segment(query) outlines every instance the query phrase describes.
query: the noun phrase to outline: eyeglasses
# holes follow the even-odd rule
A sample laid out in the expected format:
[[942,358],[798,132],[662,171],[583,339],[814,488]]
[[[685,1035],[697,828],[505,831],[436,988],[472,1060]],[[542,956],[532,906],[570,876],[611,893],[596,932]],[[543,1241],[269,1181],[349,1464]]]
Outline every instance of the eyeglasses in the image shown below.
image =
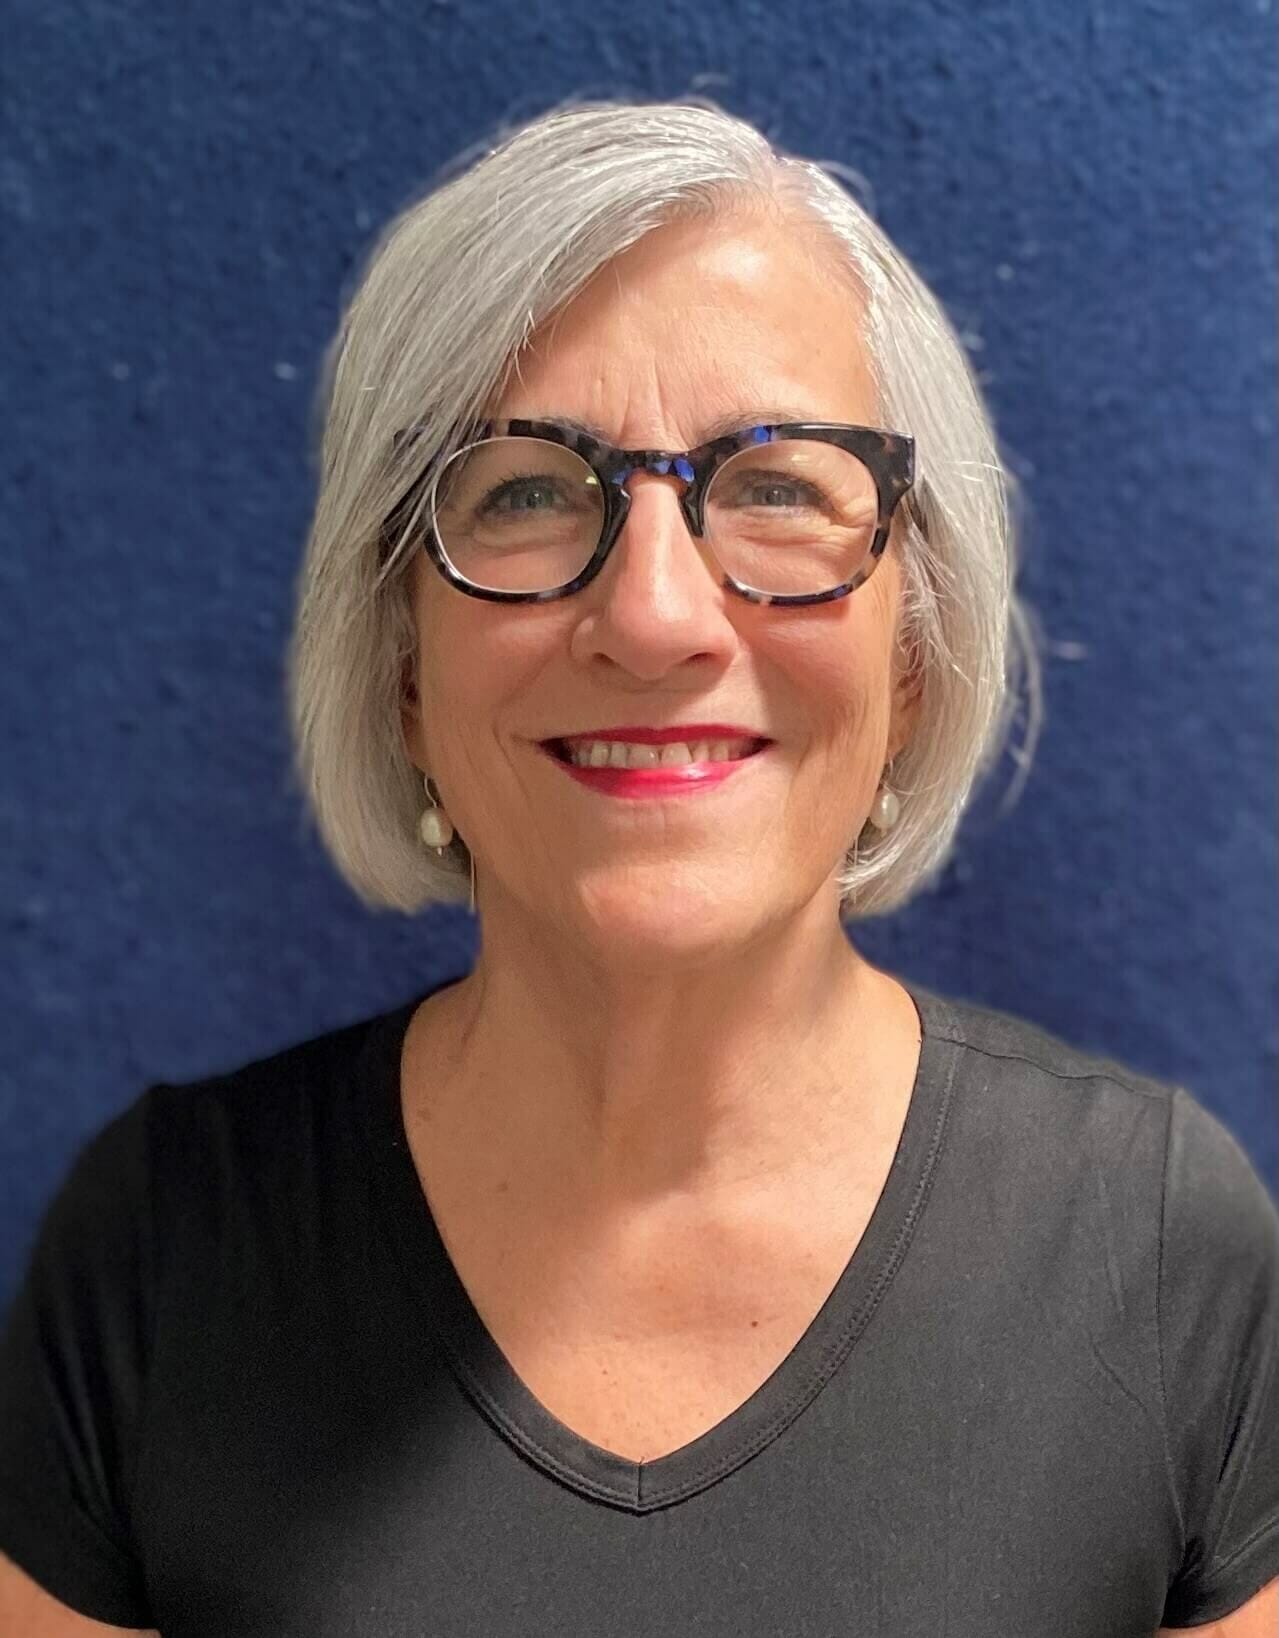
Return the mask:
[[[828,602],[853,592],[869,578],[886,547],[893,511],[914,480],[914,440],[907,435],[870,427],[823,423],[755,425],[682,452],[618,449],[557,420],[509,419],[484,423],[469,442],[421,479],[386,527],[392,537],[397,518],[427,490],[425,549],[443,578],[465,594],[493,601],[539,603],[573,595],[599,574],[628,517],[632,498],[623,486],[636,470],[676,476],[685,484],[679,503],[690,533],[709,550],[727,589],[757,604],[796,605]],[[419,429],[396,434],[397,445]]]

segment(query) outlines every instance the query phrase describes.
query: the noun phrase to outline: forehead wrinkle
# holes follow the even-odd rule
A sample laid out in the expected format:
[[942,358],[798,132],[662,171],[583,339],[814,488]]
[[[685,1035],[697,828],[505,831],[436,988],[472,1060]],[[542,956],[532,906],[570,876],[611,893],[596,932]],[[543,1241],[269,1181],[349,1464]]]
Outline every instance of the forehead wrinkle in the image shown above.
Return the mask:
[[[688,349],[671,347],[668,327],[658,324],[656,332],[620,317],[619,307],[650,301],[650,293],[627,282],[615,262],[600,270],[621,295],[620,304],[606,285],[602,300],[575,311],[585,319],[585,329],[572,326],[566,338],[562,327],[574,317],[572,301],[553,312],[530,346],[529,371],[519,372],[518,408],[508,400],[501,413],[573,422],[590,435],[625,447],[664,448],[693,447],[729,430],[759,422],[821,420],[878,423],[878,393],[866,360],[860,357],[856,302],[840,305],[847,317],[845,357],[839,369],[795,370],[802,357],[788,346],[787,325],[779,337],[752,324],[752,311],[706,299],[683,302],[679,312],[689,323]],[[806,243],[804,260],[811,273],[821,262]],[[629,341],[619,358],[619,333]]]
[[[759,382],[738,392],[718,391],[706,395],[713,407],[691,419],[684,431],[689,449],[727,433],[759,424],[826,421],[858,423],[869,418],[870,424],[875,424],[872,411],[856,410],[847,403],[835,409],[791,380],[771,389]],[[604,426],[590,414],[538,397],[532,407],[520,412],[526,418],[567,424],[602,442],[637,448],[677,448],[681,439],[661,437],[659,423],[641,419],[639,433],[623,439],[617,430],[632,425],[626,412],[611,426]]]
[[[529,396],[518,413],[524,417],[562,423],[606,443],[635,448],[692,448],[729,432],[760,424],[811,421],[856,421],[865,417],[841,393],[842,404],[830,399],[824,387],[816,387],[784,371],[775,375],[757,347],[749,350],[749,367],[730,374],[719,368],[701,392],[696,391],[687,362],[678,358],[665,368],[680,379],[663,383],[663,363],[652,349],[633,361],[634,369],[609,373],[603,361],[591,374],[584,393],[575,390],[567,400],[552,398],[547,385]],[[665,405],[673,397],[700,405],[684,419],[684,410],[667,412]],[[645,409],[635,412],[636,399],[644,400]],[[620,403],[610,403],[610,394],[619,394]]]

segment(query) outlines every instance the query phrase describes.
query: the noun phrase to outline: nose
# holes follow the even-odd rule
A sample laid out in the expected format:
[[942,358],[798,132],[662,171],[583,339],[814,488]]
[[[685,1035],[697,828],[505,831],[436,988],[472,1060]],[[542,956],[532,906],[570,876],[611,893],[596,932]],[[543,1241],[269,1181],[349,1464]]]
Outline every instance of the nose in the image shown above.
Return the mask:
[[674,503],[671,511],[678,511],[688,533],[692,533],[691,523],[684,509],[683,501],[694,476],[691,466],[684,457],[651,454],[645,466],[632,467],[619,481],[631,498],[631,513],[627,521],[628,527],[634,516],[636,499],[650,489],[659,493],[664,490],[669,492]]
[[624,480],[632,505],[605,567],[586,590],[591,616],[578,630],[579,652],[601,653],[635,674],[654,680],[691,656],[728,654],[735,639],[720,574],[703,541],[693,535],[680,503],[692,473],[654,471],[653,460],[646,469],[635,468]]
[[642,463],[630,468],[626,475],[628,480],[640,473],[662,476],[672,475],[681,480],[686,487],[692,481],[694,474],[692,464],[684,455],[668,455],[657,452],[649,452]]

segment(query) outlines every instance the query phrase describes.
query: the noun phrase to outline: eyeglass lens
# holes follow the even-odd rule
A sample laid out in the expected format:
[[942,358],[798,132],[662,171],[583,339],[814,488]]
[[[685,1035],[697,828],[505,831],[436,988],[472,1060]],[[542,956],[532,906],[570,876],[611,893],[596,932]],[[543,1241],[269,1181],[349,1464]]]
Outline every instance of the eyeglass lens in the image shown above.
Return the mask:
[[[749,588],[770,595],[803,595],[831,590],[851,579],[865,563],[876,533],[879,505],[874,475],[857,456],[828,442],[799,438],[753,445],[734,454],[717,469],[706,492],[703,517],[712,552],[727,575]],[[454,570],[478,588],[533,593],[554,589],[576,578],[596,552],[607,510],[600,480],[582,456],[547,439],[499,436],[457,452],[441,471],[434,498],[434,528]]]

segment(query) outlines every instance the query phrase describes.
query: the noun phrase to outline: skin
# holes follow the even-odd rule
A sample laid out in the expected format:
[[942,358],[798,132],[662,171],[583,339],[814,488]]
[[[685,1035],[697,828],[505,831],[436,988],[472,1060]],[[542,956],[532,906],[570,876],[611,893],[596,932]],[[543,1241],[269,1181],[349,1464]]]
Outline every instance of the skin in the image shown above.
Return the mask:
[[[425,1112],[461,1155],[483,1156],[489,1179],[466,1178],[468,1199],[518,1194],[522,1222],[559,1223],[579,1249],[599,1232],[615,1276],[621,1244],[607,1229],[624,1222],[637,1267],[669,1254],[676,1284],[722,1288],[749,1225],[783,1222],[807,1246],[837,1170],[864,1149],[873,1180],[903,1118],[876,1089],[909,1084],[918,1044],[914,1007],[896,982],[861,959],[838,924],[834,876],[845,846],[867,815],[883,765],[910,736],[919,690],[894,653],[901,582],[894,545],[860,592],[825,608],[763,611],[720,591],[678,516],[674,481],[644,474],[631,482],[636,505],[605,572],[578,597],[542,607],[501,608],[452,592],[418,554],[414,583],[421,695],[406,681],[403,729],[414,764],[435,776],[449,813],[474,850],[484,947],[471,977],[417,1009],[406,1042],[404,1102],[408,1121]],[[755,219],[660,230],[611,266],[538,337],[497,414],[570,414],[606,427],[619,445],[682,448],[701,442],[703,420],[734,407],[792,402],[814,418],[881,424],[858,336],[856,304],[821,242]],[[742,721],[780,742],[770,756],[707,796],[628,804],[580,789],[529,743],[552,733],[613,724],[696,720]],[[0,1553],[0,1630],[51,1638],[133,1633],[79,1616]],[[1191,1631],[1223,1638],[1263,1638],[1279,1621],[1279,1583],[1271,1583],[1226,1620]],[[722,1229],[709,1262],[686,1279],[709,1221]],[[748,1269],[746,1301],[758,1303],[759,1277]]]
[[[435,776],[451,817],[474,849],[484,948],[471,977],[416,1010],[405,1051],[405,1116],[428,1115],[457,1154],[484,1157],[485,1179],[470,1164],[462,1195],[491,1201],[496,1186],[553,1249],[552,1223],[579,1249],[600,1237],[614,1284],[624,1245],[608,1228],[624,1222],[637,1269],[668,1255],[669,1284],[719,1290],[731,1279],[733,1254],[763,1219],[810,1247],[836,1173],[863,1149],[874,1181],[904,1113],[881,1089],[909,1087],[918,1041],[914,1007],[899,985],[859,956],[836,919],[835,872],[848,839],[866,818],[884,762],[910,737],[919,689],[894,652],[901,582],[894,546],[859,593],[822,609],[761,610],[720,591],[679,519],[674,480],[639,475],[628,528],[605,572],[578,597],[542,607],[501,608],[452,592],[419,553],[413,573],[421,695],[406,681],[403,729],[415,765]],[[856,304],[821,242],[755,219],[660,230],[615,263],[535,340],[497,414],[570,414],[606,427],[619,445],[684,448],[700,442],[704,420],[734,407],[791,401],[815,418],[882,424],[857,334]],[[772,755],[707,796],[628,804],[581,790],[529,743],[552,733],[612,724],[739,720],[780,742]],[[132,1632],[77,1615],[0,1553],[0,1630],[53,1638]],[[1279,1583],[1273,1581],[1225,1620],[1189,1630],[1210,1638],[1263,1638],[1279,1622]],[[708,1222],[722,1229],[708,1261],[689,1276]],[[745,1302],[758,1304],[760,1280],[749,1266]],[[595,1311],[598,1293],[584,1280],[580,1300]]]
[[[870,810],[885,763],[907,742],[918,713],[919,683],[896,651],[901,581],[895,538],[867,585],[830,605],[760,609],[722,589],[678,511],[679,479],[642,473],[629,480],[634,507],[609,563],[583,592],[548,605],[502,606],[458,594],[417,554],[411,590],[419,647],[416,683],[406,670],[402,728],[412,762],[435,779],[448,815],[474,853],[483,948],[470,978],[418,1008],[405,1052],[406,1114],[429,1096],[432,1116],[462,1131],[541,1208],[632,1221],[773,1187],[795,1194],[876,1123],[874,1083],[887,1064],[918,1048],[918,1019],[906,993],[852,948],[837,915],[836,868]],[[712,418],[741,408],[790,407],[809,418],[884,426],[860,333],[859,299],[818,230],[745,214],[663,227],[618,258],[533,336],[492,412],[504,416],[575,416],[625,446],[694,447]],[[769,751],[708,794],[629,802],[578,786],[537,748],[540,738],[609,725],[739,722],[777,741]]]

